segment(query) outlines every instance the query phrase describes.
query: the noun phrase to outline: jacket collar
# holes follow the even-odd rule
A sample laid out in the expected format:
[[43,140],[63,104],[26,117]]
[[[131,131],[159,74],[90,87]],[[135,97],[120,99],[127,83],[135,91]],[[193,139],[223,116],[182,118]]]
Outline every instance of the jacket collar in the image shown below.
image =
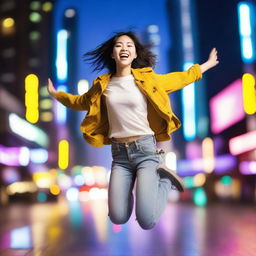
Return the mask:
[[[135,69],[131,68],[132,75],[133,75],[136,81],[139,81],[144,82],[145,78],[143,73],[153,72],[151,67],[144,67],[146,68],[141,68]],[[111,73],[108,73],[101,75],[96,78],[96,81],[99,81],[101,86],[102,91],[104,91],[106,88],[111,78],[112,74]]]

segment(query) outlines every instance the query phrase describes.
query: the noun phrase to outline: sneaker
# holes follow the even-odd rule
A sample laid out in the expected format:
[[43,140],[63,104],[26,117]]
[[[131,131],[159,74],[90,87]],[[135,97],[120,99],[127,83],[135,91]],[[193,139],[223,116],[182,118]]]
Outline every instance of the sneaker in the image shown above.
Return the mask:
[[170,179],[172,183],[173,186],[180,192],[184,192],[185,186],[183,180],[178,176],[176,172],[168,168],[163,164],[162,164],[158,166],[157,170],[161,178],[162,177],[166,177]]

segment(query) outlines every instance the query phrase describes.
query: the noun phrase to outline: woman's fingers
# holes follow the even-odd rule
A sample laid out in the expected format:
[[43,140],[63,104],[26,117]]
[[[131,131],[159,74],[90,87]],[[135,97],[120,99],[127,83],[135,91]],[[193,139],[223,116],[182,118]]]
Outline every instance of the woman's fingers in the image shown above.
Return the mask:
[[55,96],[56,91],[50,78],[48,78],[48,84],[47,88],[50,95],[51,94],[53,96]]

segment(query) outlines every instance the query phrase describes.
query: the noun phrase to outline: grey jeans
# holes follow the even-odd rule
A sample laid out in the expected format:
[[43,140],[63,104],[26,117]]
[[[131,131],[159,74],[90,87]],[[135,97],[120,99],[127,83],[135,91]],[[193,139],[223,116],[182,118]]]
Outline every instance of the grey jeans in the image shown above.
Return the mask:
[[125,143],[113,142],[111,147],[113,160],[108,193],[109,216],[112,222],[116,224],[123,224],[127,222],[131,215],[134,201],[133,192],[133,188],[136,180],[136,218],[140,226],[144,229],[152,229],[159,219],[166,205],[168,198],[168,193],[171,188],[171,181],[167,178],[160,178],[156,168],[162,161],[162,156],[158,153],[154,136],[149,135],[132,142]]

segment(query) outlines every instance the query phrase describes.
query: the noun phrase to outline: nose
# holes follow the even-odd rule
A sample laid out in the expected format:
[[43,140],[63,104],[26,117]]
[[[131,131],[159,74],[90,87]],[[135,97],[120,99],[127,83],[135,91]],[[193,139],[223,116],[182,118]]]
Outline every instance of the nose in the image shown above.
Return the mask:
[[123,45],[122,48],[123,51],[126,51],[127,50],[127,46],[125,45]]

